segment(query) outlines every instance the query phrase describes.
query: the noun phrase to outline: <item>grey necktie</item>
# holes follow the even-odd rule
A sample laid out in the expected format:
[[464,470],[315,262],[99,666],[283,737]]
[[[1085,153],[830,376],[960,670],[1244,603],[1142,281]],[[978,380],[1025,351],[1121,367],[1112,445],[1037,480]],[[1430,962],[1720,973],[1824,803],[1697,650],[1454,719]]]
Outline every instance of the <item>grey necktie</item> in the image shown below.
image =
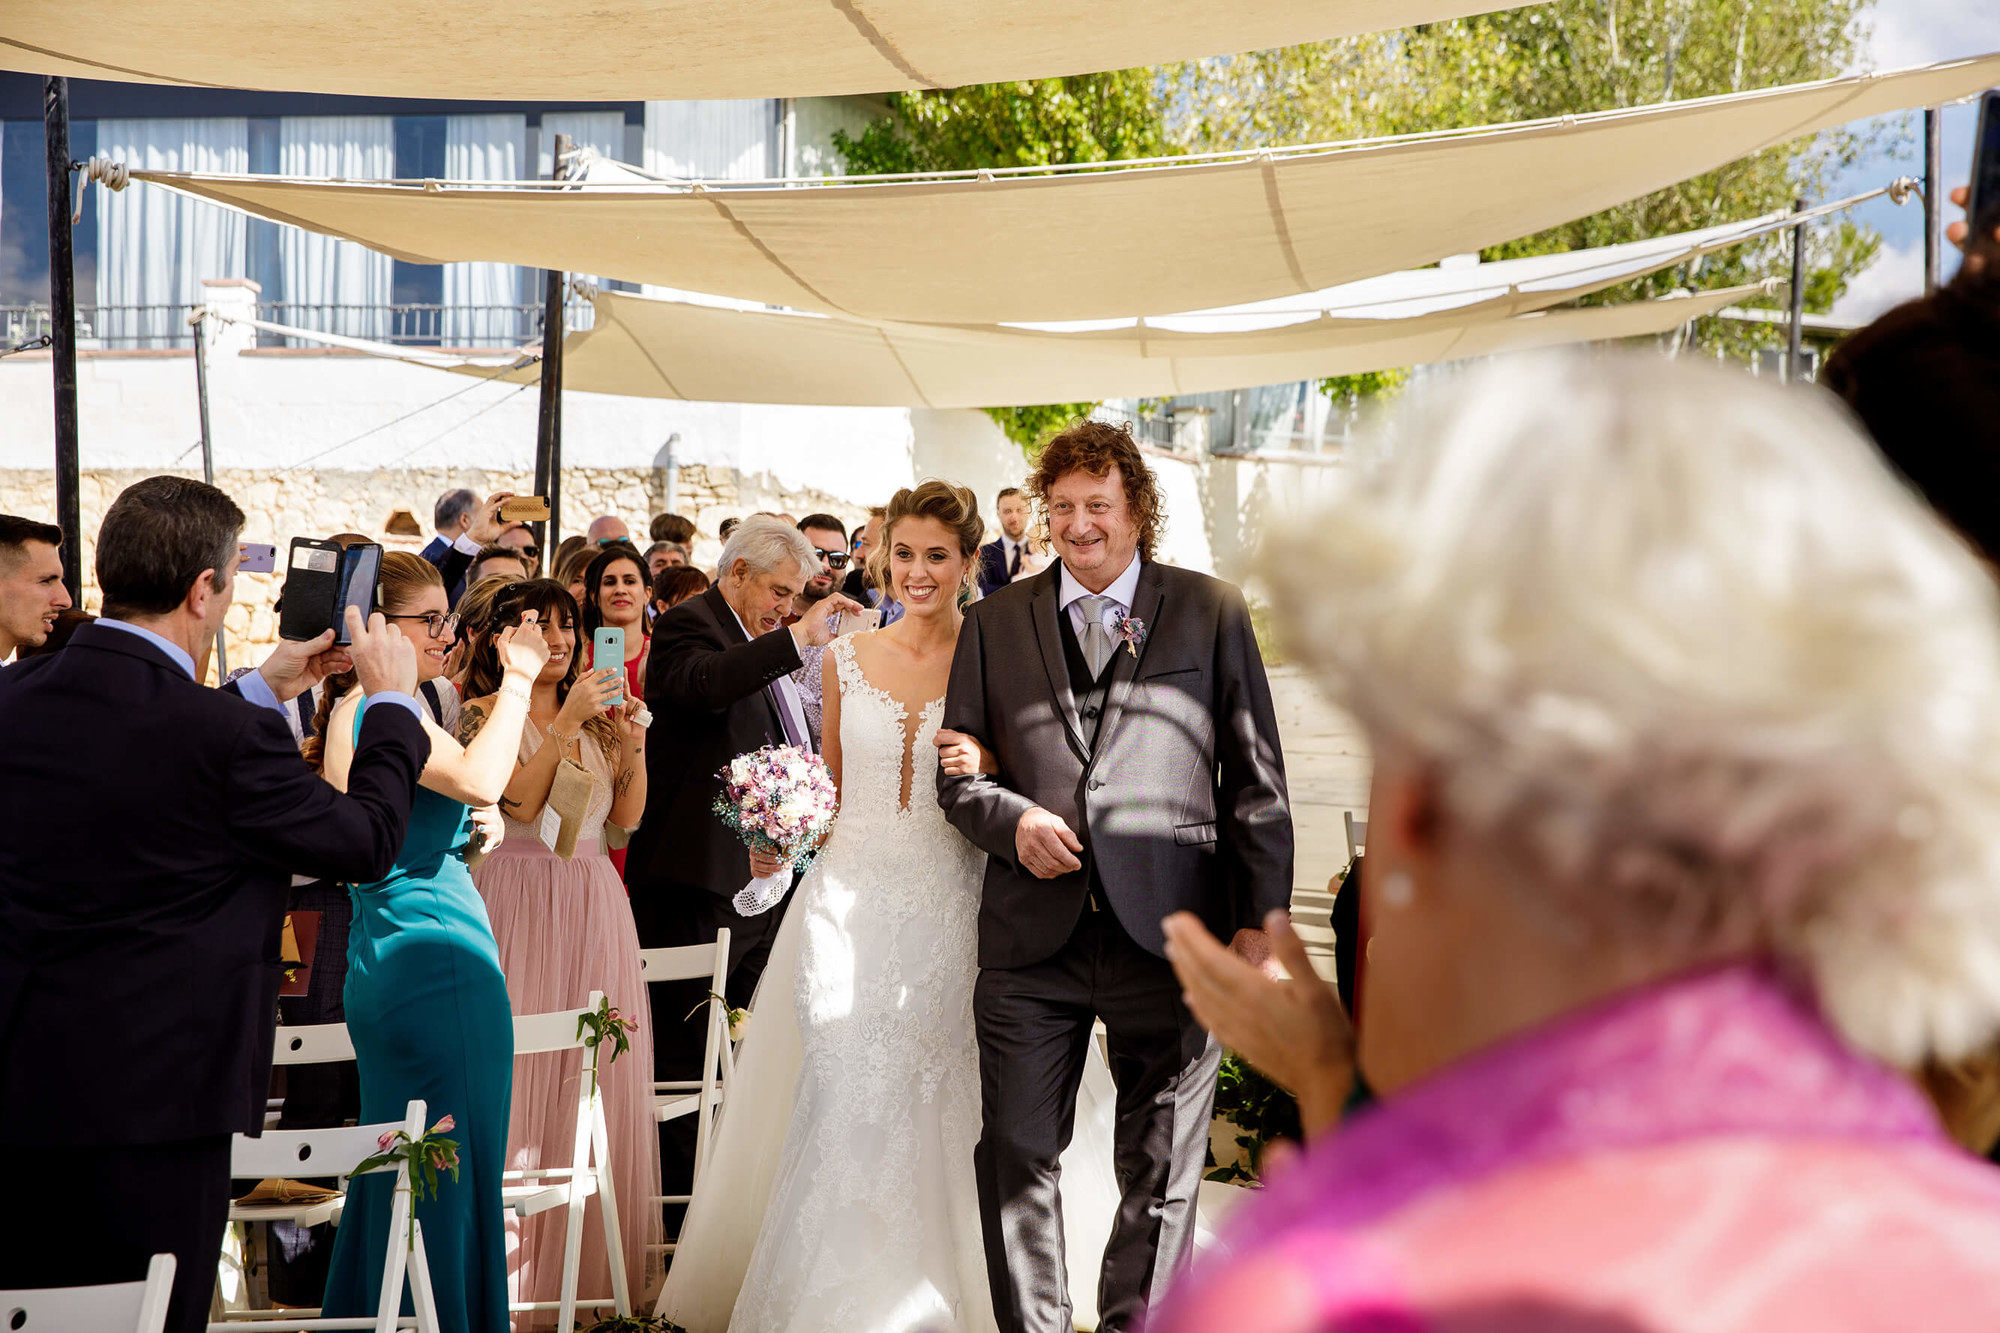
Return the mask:
[[1081,641],[1081,646],[1092,680],[1098,678],[1102,673],[1114,650],[1110,637],[1102,621],[1105,609],[1116,604],[1111,597],[1098,595],[1088,595],[1078,599],[1077,603],[1084,618],[1084,628]]

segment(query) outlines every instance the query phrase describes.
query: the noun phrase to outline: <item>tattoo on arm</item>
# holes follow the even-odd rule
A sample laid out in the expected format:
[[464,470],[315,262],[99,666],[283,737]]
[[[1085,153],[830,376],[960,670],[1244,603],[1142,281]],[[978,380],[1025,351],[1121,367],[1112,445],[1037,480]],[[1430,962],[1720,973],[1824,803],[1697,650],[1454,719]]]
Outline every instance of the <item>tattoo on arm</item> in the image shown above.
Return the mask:
[[468,744],[482,729],[487,719],[483,708],[477,705],[471,705],[463,709],[460,717],[458,738],[461,744]]
[[616,781],[614,799],[623,799],[628,792],[633,782],[635,774],[632,768],[623,769]]
[[502,795],[497,803],[502,813],[509,813],[520,810],[522,806],[521,802]]

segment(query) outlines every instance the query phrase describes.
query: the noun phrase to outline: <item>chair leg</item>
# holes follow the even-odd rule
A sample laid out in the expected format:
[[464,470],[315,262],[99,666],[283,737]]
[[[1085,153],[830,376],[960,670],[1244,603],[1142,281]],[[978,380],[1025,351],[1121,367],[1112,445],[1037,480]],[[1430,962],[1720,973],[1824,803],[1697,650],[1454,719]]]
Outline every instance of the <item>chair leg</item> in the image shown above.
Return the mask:
[[557,1327],[560,1332],[574,1328],[574,1312],[580,1269],[580,1256],[584,1221],[585,1197],[578,1188],[589,1159],[591,1109],[598,1096],[587,1069],[581,1080],[576,1133],[573,1142],[570,1201],[565,1212],[565,1242]]
[[408,1163],[404,1163],[398,1171],[392,1205],[391,1224],[375,1327],[377,1333],[395,1333],[400,1313],[400,1307],[411,1243],[411,1227],[414,1221],[408,1173]]
[[409,1276],[418,1333],[441,1333],[426,1249],[420,1221],[413,1216],[411,1221],[413,1245],[413,1253]]
[[616,1312],[622,1317],[632,1314],[628,1274],[624,1259],[621,1222],[618,1211],[608,1144],[608,1129],[601,1096],[593,1098],[592,1130],[593,1171],[596,1180]]

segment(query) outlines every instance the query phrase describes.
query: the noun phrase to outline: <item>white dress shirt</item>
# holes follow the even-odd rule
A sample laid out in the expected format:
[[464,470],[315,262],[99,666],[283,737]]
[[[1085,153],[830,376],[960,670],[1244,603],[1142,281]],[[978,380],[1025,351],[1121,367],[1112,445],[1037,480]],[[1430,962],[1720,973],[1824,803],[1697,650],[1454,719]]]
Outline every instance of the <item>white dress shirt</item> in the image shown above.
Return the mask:
[[[1125,570],[1100,595],[1111,600],[1102,610],[1102,621],[1113,643],[1117,643],[1116,625],[1119,618],[1131,615],[1143,561],[1135,554]],[[1059,606],[1068,612],[1071,625],[1081,643],[1085,628],[1084,609],[1077,603],[1082,598],[1093,594],[1076,579],[1065,563],[1060,571]]]

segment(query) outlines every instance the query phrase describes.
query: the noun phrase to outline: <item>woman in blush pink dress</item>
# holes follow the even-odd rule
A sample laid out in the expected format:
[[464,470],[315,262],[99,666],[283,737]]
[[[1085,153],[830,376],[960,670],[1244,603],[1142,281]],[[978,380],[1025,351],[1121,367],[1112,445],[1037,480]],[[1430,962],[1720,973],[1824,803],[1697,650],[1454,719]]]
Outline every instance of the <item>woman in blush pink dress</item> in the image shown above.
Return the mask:
[[[1274,946],[1293,979],[1272,981],[1231,957],[1191,918],[1168,922],[1169,949],[1195,1010],[1223,1041],[1299,1094],[1309,1146],[1234,1218],[1223,1259],[1198,1267],[1161,1308],[1149,1333],[1568,1330],[1607,1333],[1971,1333],[2000,1328],[2000,1174],[1952,1145],[1905,1069],[1980,1047],[2000,1028],[2000,609],[1989,573],[1894,478],[1829,400],[1684,362],[1598,356],[1484,370],[1399,416],[1383,461],[1270,570],[1296,641],[1335,697],[1365,724],[1373,753],[1358,1042],[1292,933],[1274,918]],[[1357,1073],[1382,1100],[1342,1119]]]
[[[584,672],[578,650],[579,609],[564,588],[550,579],[509,584],[494,599],[493,624],[517,622],[524,611],[536,611],[550,648],[549,661],[534,685],[516,771],[501,802],[506,840],[472,872],[490,918],[515,1015],[582,1008],[596,990],[638,1025],[627,1054],[600,1066],[623,1254],[615,1257],[625,1268],[635,1309],[658,1284],[646,1247],[660,1240],[658,1141],[651,1085],[653,1062],[647,991],[638,963],[639,944],[624,885],[599,844],[605,821],[636,827],[645,803],[644,730],[632,721],[638,701],[608,712],[604,702],[622,693],[617,670]],[[570,1165],[583,1052],[516,1059],[507,1163],[515,1171]],[[510,1218],[511,1271],[516,1301],[554,1301],[559,1295],[566,1213],[553,1209],[523,1222]],[[561,860],[538,833],[558,767],[565,759],[590,775],[592,790],[569,861]],[[612,1290],[597,1198],[587,1204],[578,1295],[605,1298]],[[468,668],[461,733],[474,735],[492,710],[495,684],[489,647]],[[516,1327],[553,1327],[553,1310],[524,1315]]]

